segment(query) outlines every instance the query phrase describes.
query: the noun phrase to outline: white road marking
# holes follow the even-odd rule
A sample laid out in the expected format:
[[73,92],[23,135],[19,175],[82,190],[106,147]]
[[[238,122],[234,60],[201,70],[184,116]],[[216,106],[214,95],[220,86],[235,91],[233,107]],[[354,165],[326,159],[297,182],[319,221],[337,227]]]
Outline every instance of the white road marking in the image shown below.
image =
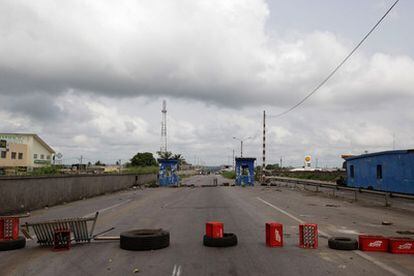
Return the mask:
[[181,274],[181,267],[180,265],[176,266],[178,265],[174,265],[173,272],[172,271],[172,276],[180,276]]
[[[379,261],[372,257],[358,250],[353,250],[352,252],[356,254],[366,260],[369,261],[374,264],[387,271],[396,276],[405,276],[407,275],[395,269],[384,263]],[[284,210],[260,198],[261,197],[256,197],[258,200],[265,204],[282,213],[294,220],[300,223],[304,223],[305,222]],[[330,235],[318,229],[319,233],[329,238],[331,236]]]
[[93,216],[97,213],[96,212],[102,213],[111,209],[118,207],[127,203],[131,201],[131,199],[129,199],[124,201],[108,207],[104,208],[88,214],[82,217],[84,217],[84,218]]
[[358,250],[355,250],[351,252],[353,252],[363,258],[373,263],[396,276],[405,276],[407,275],[403,273],[381,262],[377,260],[363,252]]

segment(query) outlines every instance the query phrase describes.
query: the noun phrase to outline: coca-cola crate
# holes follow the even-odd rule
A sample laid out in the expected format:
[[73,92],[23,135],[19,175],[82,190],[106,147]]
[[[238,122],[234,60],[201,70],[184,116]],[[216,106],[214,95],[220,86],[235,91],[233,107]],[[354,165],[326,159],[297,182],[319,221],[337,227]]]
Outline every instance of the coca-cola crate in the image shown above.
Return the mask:
[[299,246],[302,248],[311,248],[316,249],[318,246],[318,229],[317,224],[307,223],[303,224],[299,224]]
[[269,247],[282,247],[283,245],[283,225],[279,223],[273,222],[269,222],[265,224],[266,230],[266,245]]
[[389,239],[389,252],[396,254],[414,254],[414,239],[407,237],[392,237],[390,238]]
[[387,252],[388,250],[389,240],[390,239],[383,236],[375,235],[359,235],[359,249],[363,251]]
[[19,217],[0,217],[0,240],[16,240],[18,239],[19,231]]
[[54,241],[53,248],[54,251],[67,250],[71,249],[70,248],[71,238],[69,229],[55,229],[53,233],[54,237]]
[[221,222],[212,221],[206,223],[206,236],[212,238],[223,238],[223,232],[224,224]]

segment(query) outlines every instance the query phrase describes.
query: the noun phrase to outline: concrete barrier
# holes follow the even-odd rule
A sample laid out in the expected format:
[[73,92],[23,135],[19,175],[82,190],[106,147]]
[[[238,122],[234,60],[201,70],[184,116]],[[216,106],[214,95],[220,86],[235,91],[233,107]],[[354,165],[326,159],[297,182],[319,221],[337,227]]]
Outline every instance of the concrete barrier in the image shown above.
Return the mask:
[[140,185],[156,181],[156,174],[135,175],[133,174],[115,174],[111,175],[80,175],[58,176],[36,177],[0,177],[0,215],[10,214],[42,208],[46,206],[50,206],[82,199],[120,190],[128,188],[136,185]]

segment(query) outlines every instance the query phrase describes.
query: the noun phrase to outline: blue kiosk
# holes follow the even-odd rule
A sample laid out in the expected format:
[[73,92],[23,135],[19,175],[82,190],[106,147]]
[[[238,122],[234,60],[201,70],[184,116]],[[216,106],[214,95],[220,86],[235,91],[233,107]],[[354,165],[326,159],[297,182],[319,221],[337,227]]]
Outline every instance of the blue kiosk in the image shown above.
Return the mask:
[[257,158],[253,158],[237,157],[239,158],[235,158],[236,164],[236,182],[235,180],[237,186],[243,185],[254,186],[254,163],[256,159]]
[[158,159],[159,164],[159,168],[158,181],[160,186],[178,186],[180,179],[178,175],[176,174],[178,166],[178,160],[176,159]]

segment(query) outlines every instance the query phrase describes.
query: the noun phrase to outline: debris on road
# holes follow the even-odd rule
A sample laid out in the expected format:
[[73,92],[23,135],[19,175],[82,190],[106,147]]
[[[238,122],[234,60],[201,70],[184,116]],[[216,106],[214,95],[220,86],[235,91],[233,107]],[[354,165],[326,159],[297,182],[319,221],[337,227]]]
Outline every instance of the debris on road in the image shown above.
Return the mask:
[[340,205],[331,204],[327,204],[324,206],[329,207],[340,207]]
[[382,225],[392,225],[393,223],[389,221],[382,221]]
[[414,235],[414,231],[410,230],[399,230],[395,232],[402,235]]
[[136,267],[133,271],[133,273],[139,273],[141,271],[137,268]]

